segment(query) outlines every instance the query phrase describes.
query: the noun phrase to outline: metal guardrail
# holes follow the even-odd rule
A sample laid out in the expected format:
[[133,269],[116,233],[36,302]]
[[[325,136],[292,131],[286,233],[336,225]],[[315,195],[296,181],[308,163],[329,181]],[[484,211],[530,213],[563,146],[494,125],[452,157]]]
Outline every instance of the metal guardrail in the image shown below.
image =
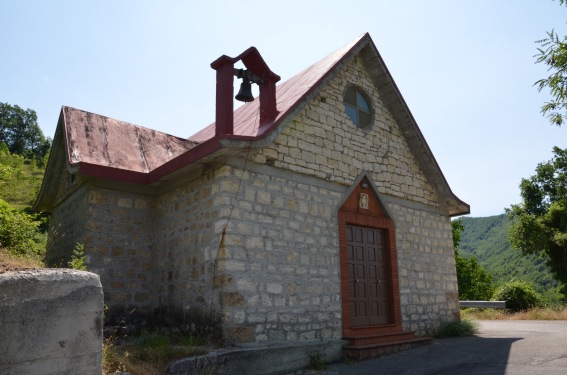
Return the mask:
[[460,301],[460,307],[466,307],[483,308],[487,308],[506,309],[506,302],[504,301]]

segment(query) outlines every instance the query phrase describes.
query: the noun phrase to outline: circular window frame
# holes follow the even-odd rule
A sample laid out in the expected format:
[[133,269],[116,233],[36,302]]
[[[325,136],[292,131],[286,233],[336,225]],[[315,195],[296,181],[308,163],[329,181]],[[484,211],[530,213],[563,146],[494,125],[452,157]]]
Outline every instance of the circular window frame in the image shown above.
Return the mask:
[[374,111],[368,96],[363,89],[354,85],[352,85],[346,88],[343,99],[344,110],[347,116],[355,126],[357,129],[366,130],[372,127],[374,120]]

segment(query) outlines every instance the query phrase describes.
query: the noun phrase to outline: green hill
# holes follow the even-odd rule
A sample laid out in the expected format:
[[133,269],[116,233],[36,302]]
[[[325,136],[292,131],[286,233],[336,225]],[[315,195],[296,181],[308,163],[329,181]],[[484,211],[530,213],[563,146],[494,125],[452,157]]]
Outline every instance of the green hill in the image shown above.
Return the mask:
[[532,284],[534,288],[548,299],[554,300],[557,293],[556,289],[558,284],[547,269],[543,258],[534,256],[525,256],[518,250],[512,249],[508,237],[510,222],[506,214],[496,216],[475,218],[471,217],[465,217],[461,218],[464,229],[461,236],[460,247],[460,253],[464,256],[471,256],[476,257],[481,265],[494,276],[494,280],[497,285],[512,280],[522,280]]
[[45,169],[37,164],[34,160],[25,159],[22,155],[11,154],[5,150],[0,149],[0,197],[18,210],[21,210],[32,205],[40,189]]

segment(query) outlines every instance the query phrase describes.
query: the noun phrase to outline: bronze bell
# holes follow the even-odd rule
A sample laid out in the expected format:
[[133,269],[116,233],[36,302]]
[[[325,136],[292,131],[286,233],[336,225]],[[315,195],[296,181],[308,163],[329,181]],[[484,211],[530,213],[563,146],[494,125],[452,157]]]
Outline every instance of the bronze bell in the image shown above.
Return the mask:
[[235,97],[236,100],[244,102],[250,102],[254,100],[252,93],[250,80],[246,77],[244,77],[240,89],[238,93]]

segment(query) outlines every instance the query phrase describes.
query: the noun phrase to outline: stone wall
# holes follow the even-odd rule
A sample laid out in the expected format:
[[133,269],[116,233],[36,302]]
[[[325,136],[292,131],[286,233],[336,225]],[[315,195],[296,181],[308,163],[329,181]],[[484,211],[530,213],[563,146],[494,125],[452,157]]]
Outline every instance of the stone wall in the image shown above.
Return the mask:
[[88,270],[99,275],[105,292],[105,302],[108,307],[108,315],[112,321],[145,320],[153,319],[153,311],[156,305],[154,272],[156,260],[154,242],[154,220],[155,198],[149,195],[98,187],[90,185],[88,197],[88,217],[82,239],[85,245],[86,263]]
[[60,188],[59,204],[51,214],[46,256],[48,266],[66,266],[77,243],[83,244],[86,257],[86,265],[89,271],[98,274],[105,291],[105,303],[109,309],[107,315],[112,323],[130,319],[145,320],[152,318],[154,308],[156,304],[154,293],[154,279],[153,214],[155,198],[148,195],[118,190],[96,187],[94,179],[83,179],[80,184],[74,183],[68,188]]
[[226,282],[219,286],[220,301],[225,320],[225,334],[228,339],[241,342],[258,341],[286,341],[320,339],[337,339],[342,336],[341,325],[339,263],[337,228],[337,218],[332,205],[340,198],[341,193],[321,187],[315,179],[271,168],[257,169],[249,163],[247,170],[227,166],[222,169],[226,183],[221,183],[221,187],[234,186],[242,179],[241,185],[218,257],[218,273]]
[[[144,316],[157,314],[164,324],[177,324],[215,316],[223,319],[225,335],[230,342],[336,339],[342,336],[337,210],[348,189],[363,171],[368,174],[395,222],[403,322],[406,328],[424,333],[458,312],[456,282],[450,224],[433,187],[416,161],[398,125],[384,104],[361,59],[356,57],[346,63],[296,115],[290,123],[278,130],[273,142],[262,148],[252,150],[247,163],[235,157],[222,157],[207,164],[202,173],[189,172],[174,188],[155,196],[97,187],[91,182],[58,207],[56,228],[70,228],[68,235],[52,236],[61,245],[77,238],[86,244],[89,269],[100,274],[111,316],[125,315],[134,307]],[[357,85],[369,95],[375,113],[373,125],[367,129],[357,129],[344,112],[343,94],[349,85]]]
[[103,309],[103,295],[99,277],[92,273],[70,270],[43,269],[39,270],[0,273],[0,354],[0,373],[5,374],[87,374],[100,375],[102,371]]
[[396,223],[396,236],[398,256],[398,268],[402,317],[404,328],[422,333],[429,333],[435,330],[441,322],[449,321],[458,317],[459,304],[452,234],[452,227],[449,218],[424,207],[419,207],[397,202],[388,204]]
[[[403,321],[405,328],[424,333],[437,327],[440,322],[453,319],[458,312],[457,282],[454,261],[450,218],[442,211],[436,193],[417,163],[398,125],[382,101],[359,56],[348,62],[298,114],[290,124],[277,136],[272,144],[258,151],[252,158],[256,162],[341,184],[347,189],[363,171],[368,173],[396,223],[396,236],[400,277],[400,287]],[[358,86],[368,94],[375,113],[373,125],[367,129],[357,129],[344,112],[343,94],[350,85]],[[337,207],[338,199],[330,199],[325,203],[329,207]]]
[[[278,136],[272,144],[258,152],[253,158],[257,162],[340,183],[350,186],[356,177],[363,171],[368,171],[379,192],[435,207],[439,206],[438,198],[416,161],[398,125],[380,97],[378,91],[359,57],[356,57],[337,73]],[[375,113],[373,124],[367,129],[357,129],[344,111],[343,96],[347,88],[352,85],[360,87],[368,94]]]
[[[66,266],[70,259],[77,242],[83,241],[83,235],[87,218],[88,206],[88,185],[83,183],[67,193],[67,188],[59,197],[59,203],[54,209],[49,221],[49,225],[48,240],[46,250],[46,262],[48,266],[55,267]],[[60,190],[64,189],[65,183],[61,182]]]

